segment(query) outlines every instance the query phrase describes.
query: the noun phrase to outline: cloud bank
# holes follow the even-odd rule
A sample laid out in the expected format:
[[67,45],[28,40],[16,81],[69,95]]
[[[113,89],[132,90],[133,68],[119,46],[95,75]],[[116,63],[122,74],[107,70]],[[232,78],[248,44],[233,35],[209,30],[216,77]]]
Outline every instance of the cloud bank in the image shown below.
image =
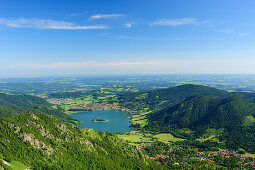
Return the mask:
[[20,74],[29,74],[33,73],[34,75],[45,74],[51,75],[54,74],[99,74],[140,74],[146,73],[165,74],[255,74],[255,69],[254,67],[255,63],[255,59],[237,59],[233,60],[221,59],[198,59],[194,60],[188,59],[171,59],[173,60],[159,61],[148,61],[110,62],[85,61],[77,62],[61,62],[45,64],[29,64],[1,66],[0,67],[1,74],[5,74],[6,75],[11,73]]
[[116,19],[117,18],[127,16],[123,14],[97,14],[92,16],[91,15],[90,20],[105,19]]
[[5,25],[9,27],[16,28],[26,28],[45,29],[54,29],[61,30],[59,29],[66,30],[80,30],[99,29],[106,29],[107,27],[108,26],[98,25],[76,25],[75,23],[63,21],[59,21],[48,19],[49,20],[43,19],[28,19],[24,18],[16,19],[10,19],[0,18],[0,24]]
[[196,19],[192,18],[184,18],[180,19],[161,19],[158,21],[154,22],[149,25],[153,26],[179,26],[184,25],[195,24],[197,22]]

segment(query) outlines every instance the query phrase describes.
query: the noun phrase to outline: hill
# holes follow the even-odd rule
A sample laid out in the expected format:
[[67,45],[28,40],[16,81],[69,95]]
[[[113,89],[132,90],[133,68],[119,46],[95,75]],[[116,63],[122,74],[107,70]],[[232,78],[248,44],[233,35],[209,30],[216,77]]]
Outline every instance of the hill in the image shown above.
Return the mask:
[[30,112],[26,112],[10,118],[0,118],[0,163],[2,159],[8,162],[12,162],[14,160],[20,162],[29,167],[35,169],[117,169],[158,169],[157,165],[153,162],[145,158],[141,152],[134,147],[126,144],[110,133],[99,132],[91,129],[78,129],[70,127],[59,121],[53,117],[45,114],[39,114]]
[[182,85],[170,88],[163,89],[159,89],[146,92],[128,93],[120,95],[119,96],[119,103],[125,107],[132,109],[147,108],[152,109],[150,110],[160,109],[166,106],[173,105],[178,103],[184,100],[184,99],[193,95],[200,95],[218,97],[223,97],[229,94],[227,91],[221,90],[214,88],[206,86],[200,85],[184,84],[186,85]]
[[35,96],[25,95],[12,95],[8,94],[0,93],[0,117],[10,117],[15,116],[23,112],[29,111],[33,111],[39,113],[43,113],[54,116],[60,120],[70,124],[74,124],[76,120],[65,114],[63,112],[53,108],[51,106],[46,100]]
[[206,133],[206,130],[211,128],[218,129],[224,129],[224,131],[220,138],[220,139],[225,141],[227,146],[234,148],[238,146],[247,150],[251,152],[255,152],[255,120],[254,116],[255,110],[255,104],[249,102],[245,100],[235,96],[223,98],[217,98],[205,96],[191,96],[182,102],[178,104],[173,106],[167,107],[159,111],[153,113],[148,116],[149,124],[144,128],[151,131],[155,131],[170,132],[177,131],[184,128],[189,129],[195,132],[195,136],[198,137]]
[[27,95],[13,95],[2,93],[0,93],[0,105],[13,105],[25,107],[32,107],[40,105],[44,105],[49,106],[51,105],[45,100],[41,98],[35,96]]
[[255,103],[255,93],[251,92],[234,92],[230,93],[230,95],[235,96],[237,96],[246,100],[250,102]]

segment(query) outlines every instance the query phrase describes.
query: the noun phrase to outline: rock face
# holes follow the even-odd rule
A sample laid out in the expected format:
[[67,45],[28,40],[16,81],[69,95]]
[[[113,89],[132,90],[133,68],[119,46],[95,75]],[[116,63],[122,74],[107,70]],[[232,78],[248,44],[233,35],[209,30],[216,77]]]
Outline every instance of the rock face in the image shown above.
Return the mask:
[[45,146],[44,142],[40,141],[34,137],[34,135],[30,133],[31,134],[27,134],[23,132],[20,134],[20,137],[24,138],[24,141],[28,141],[31,145],[35,146],[37,149],[41,149],[45,150],[46,148],[46,144]]

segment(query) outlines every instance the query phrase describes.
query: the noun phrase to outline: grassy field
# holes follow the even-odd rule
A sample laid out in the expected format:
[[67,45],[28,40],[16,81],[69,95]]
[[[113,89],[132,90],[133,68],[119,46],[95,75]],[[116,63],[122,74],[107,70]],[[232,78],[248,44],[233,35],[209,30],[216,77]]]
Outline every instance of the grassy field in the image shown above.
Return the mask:
[[168,133],[160,133],[162,134],[158,134],[153,137],[157,139],[157,140],[165,143],[174,142],[180,141],[182,139],[174,137],[172,134]]
[[143,127],[148,124],[146,116],[148,113],[151,113],[149,112],[144,112],[138,115],[132,115],[131,122],[134,124],[140,124],[141,126],[142,127]]
[[139,143],[152,143],[154,142],[153,135],[151,134],[143,134],[139,131],[135,131],[134,133],[136,134],[132,135],[128,132],[124,134],[118,135],[116,136],[123,140],[127,141],[129,144],[134,145],[142,145]]
[[208,140],[212,142],[219,142],[219,139],[214,135],[212,135],[206,138],[201,138],[197,139],[198,141],[203,142],[208,141]]
[[142,140],[143,136],[141,135],[117,135],[118,137],[124,140],[128,141],[132,143],[137,142],[142,142]]
[[20,162],[16,161],[11,161],[11,163],[8,163],[11,165],[12,169],[17,170],[24,170],[29,169],[29,168]]
[[[83,105],[85,105],[93,103],[103,103],[107,104],[110,101],[112,103],[118,104],[116,95],[114,93],[106,91],[101,90],[101,93],[99,94],[105,94],[105,96],[98,96],[96,97],[92,95],[84,95],[83,97],[72,99],[72,101],[69,101],[61,103],[56,103],[51,107],[55,108],[59,107],[64,110],[65,113],[68,114],[76,113],[77,112],[69,111],[67,110],[75,108],[76,109],[82,109],[83,107]],[[50,101],[49,99],[48,101]]]
[[248,156],[254,158],[255,158],[255,154],[246,153],[241,155],[247,157]]
[[207,129],[205,134],[202,135],[204,136],[200,137],[202,138],[196,139],[201,142],[205,142],[205,141],[209,140],[213,142],[219,142],[219,139],[217,137],[221,135],[224,131],[224,129],[215,129],[211,128],[213,129]]

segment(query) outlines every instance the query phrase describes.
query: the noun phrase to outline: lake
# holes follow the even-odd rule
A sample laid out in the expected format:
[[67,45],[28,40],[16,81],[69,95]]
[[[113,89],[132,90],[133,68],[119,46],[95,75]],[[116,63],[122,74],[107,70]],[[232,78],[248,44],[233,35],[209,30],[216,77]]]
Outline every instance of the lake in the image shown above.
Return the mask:
[[[101,131],[108,132],[114,132],[112,133],[121,132],[133,131],[131,130],[133,129],[129,128],[130,122],[129,123],[130,117],[130,116],[124,112],[123,111],[107,110],[93,110],[95,111],[87,112],[81,112],[75,113],[70,115],[71,117],[81,121],[83,123],[79,125],[79,128],[90,128]],[[93,122],[92,119],[95,118],[100,118],[105,120],[109,120],[106,122]]]

